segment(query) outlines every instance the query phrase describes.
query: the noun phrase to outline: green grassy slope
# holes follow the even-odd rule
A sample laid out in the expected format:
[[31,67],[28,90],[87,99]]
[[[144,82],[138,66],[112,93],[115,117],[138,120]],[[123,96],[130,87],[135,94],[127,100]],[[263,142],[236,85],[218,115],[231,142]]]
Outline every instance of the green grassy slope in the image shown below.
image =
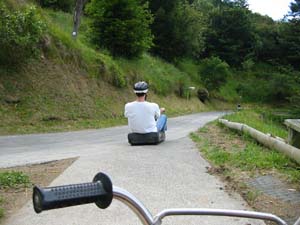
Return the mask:
[[[125,102],[134,100],[134,95],[130,87],[138,80],[146,80],[150,83],[151,89],[149,96],[149,101],[156,101],[159,105],[164,106],[170,116],[210,110],[212,106],[208,106],[201,103],[194,94],[188,101],[184,92],[184,88],[196,84],[191,81],[190,76],[171,65],[157,58],[145,55],[140,59],[132,60],[114,59],[104,51],[97,51],[87,44],[85,35],[86,23],[83,19],[81,34],[76,41],[70,35],[72,28],[72,15],[65,13],[39,9],[48,25],[48,32],[45,36],[43,43],[43,52],[37,60],[33,60],[21,68],[13,68],[9,70],[0,69],[0,135],[22,133],[61,131],[88,128],[97,128],[127,123],[122,114]],[[182,97],[176,97],[181,88],[183,88]]]

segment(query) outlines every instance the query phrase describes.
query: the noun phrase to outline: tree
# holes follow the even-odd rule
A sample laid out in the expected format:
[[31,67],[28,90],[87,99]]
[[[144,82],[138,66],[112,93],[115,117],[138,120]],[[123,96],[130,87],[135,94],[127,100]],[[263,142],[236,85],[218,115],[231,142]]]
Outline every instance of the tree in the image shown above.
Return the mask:
[[282,24],[281,35],[280,40],[281,52],[281,56],[285,62],[286,64],[290,64],[294,66],[295,68],[300,69],[300,63],[299,65],[300,59],[300,0],[296,0],[290,4],[290,11],[288,15],[289,21]]
[[229,64],[234,66],[238,66],[253,55],[253,50],[256,44],[254,29],[251,22],[250,17],[250,11],[246,8],[234,5],[233,5],[231,1],[227,5],[221,0],[220,7],[215,8],[211,13],[207,32],[206,33],[206,51],[204,56],[218,56]]
[[139,0],[113,0],[109,1],[93,0],[87,5],[87,11],[92,20],[91,25],[91,39],[93,43],[100,47],[106,48],[115,56],[135,57],[141,54],[152,46],[152,41],[153,37],[151,33],[150,26],[153,20],[151,13],[149,12],[147,4],[141,5]]
[[249,7],[248,0],[211,0],[211,1],[215,6],[216,7],[238,7],[245,8],[249,9],[247,8]]
[[87,2],[89,0],[76,0],[76,3],[74,13],[73,22],[74,22],[73,26],[73,30],[72,34],[75,38],[77,35],[80,24],[80,20],[81,16],[84,6]]
[[46,29],[46,25],[37,12],[36,8],[31,6],[25,8],[21,11],[17,10],[8,10],[2,2],[0,2],[0,66],[15,66],[25,62],[29,59],[38,55],[39,51],[39,45],[44,33]]
[[294,0],[294,2],[291,2],[290,5],[290,11],[288,15],[289,16],[293,18],[294,19],[299,19],[300,17],[300,0]]
[[67,12],[71,12],[74,6],[74,0],[42,0],[38,0],[39,4],[43,7],[52,8],[57,10],[61,10]]
[[179,4],[177,9],[174,13],[173,20],[175,24],[174,31],[174,35],[173,44],[171,40],[172,53],[174,58],[185,57],[191,57],[196,58],[204,49],[204,39],[203,35],[204,31],[204,20],[202,14],[198,11],[191,5],[186,2]]
[[227,78],[230,74],[229,67],[227,63],[222,61],[220,58],[216,57],[210,57],[212,58],[207,58],[201,61],[200,66],[199,73],[201,80],[209,91],[214,90],[219,90],[220,87],[226,82]]
[[256,44],[254,49],[256,58],[256,61],[266,62],[274,64],[280,62],[280,45],[279,41],[280,37],[280,23],[274,21],[271,17],[265,16],[263,16],[257,13],[251,15],[251,20],[254,26],[255,37],[256,39]]
[[152,49],[152,52],[169,61],[173,61],[177,58],[182,57],[191,57],[196,56],[204,49],[203,32],[204,24],[203,15],[198,11],[194,5],[184,0],[165,0],[167,1],[150,0],[150,7],[151,11],[155,16],[154,22],[151,27],[154,37],[154,45]]

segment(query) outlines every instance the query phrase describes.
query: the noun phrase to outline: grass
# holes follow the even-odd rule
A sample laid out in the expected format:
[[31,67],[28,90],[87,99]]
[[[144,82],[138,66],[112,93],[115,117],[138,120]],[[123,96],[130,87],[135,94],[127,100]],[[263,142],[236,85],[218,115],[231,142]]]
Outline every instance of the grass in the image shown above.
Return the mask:
[[4,201],[2,197],[0,195],[0,219],[3,218],[4,214],[4,210],[3,207]]
[[30,180],[28,176],[22,172],[16,171],[8,171],[4,172],[0,172],[0,187],[3,188],[14,188],[27,187],[29,184],[30,186]]
[[[276,171],[280,174],[284,175],[288,180],[294,183],[298,183],[300,176],[299,166],[297,164],[281,153],[275,150],[266,148],[260,145],[254,140],[247,136],[240,135],[224,127],[218,127],[216,123],[214,123],[203,129],[203,128],[196,132],[191,134],[191,139],[198,144],[200,150],[203,154],[214,166],[228,169],[230,171],[242,171],[238,173],[246,172],[250,174],[265,173]],[[240,140],[243,144],[235,145],[233,140]],[[216,133],[217,137],[213,137],[212,133]]]
[[[194,73],[179,70],[174,66],[158,58],[145,54],[141,57],[130,60],[122,58],[115,59],[111,57],[107,51],[103,50],[95,50],[95,47],[88,42],[88,22],[87,18],[82,18],[78,39],[74,40],[71,36],[72,26],[72,15],[67,13],[60,12],[49,10],[45,10],[45,16],[49,24],[51,34],[55,36],[58,40],[63,41],[64,45],[68,46],[69,50],[77,50],[77,54],[81,56],[88,70],[89,74],[107,81],[112,85],[118,87],[124,87],[128,84],[131,85],[138,80],[147,80],[151,85],[156,94],[163,95],[168,95],[171,93],[178,93],[180,88],[184,91],[189,85],[191,87],[190,76],[195,76]],[[184,93],[179,93],[180,94],[184,95]]]
[[[41,59],[34,60],[16,71],[7,71],[0,68],[0,127],[0,135],[51,132],[108,127],[127,123],[123,115],[125,102],[133,101],[135,97],[131,87],[138,80],[147,80],[150,84],[149,101],[153,101],[166,108],[168,116],[174,116],[203,111],[214,110],[214,105],[209,103],[205,105],[198,101],[195,90],[191,94],[191,98],[187,101],[187,86],[197,86],[193,78],[197,71],[197,66],[192,62],[183,60],[181,69],[160,59],[147,54],[138,59],[129,60],[121,58],[113,58],[106,50],[97,49],[88,42],[88,18],[82,18],[78,37],[74,39],[71,35],[72,29],[72,14],[39,8],[40,13],[47,24],[48,30],[44,40],[45,44]],[[8,97],[18,98],[19,102],[14,104],[5,103]]]
[[144,54],[140,59],[129,60],[123,58],[115,59],[119,65],[125,72],[129,81],[128,83],[132,85],[138,80],[143,80],[147,81],[156,94],[166,96],[174,93],[183,97],[186,96],[185,92],[189,86],[193,86],[190,77],[185,73],[180,70],[173,65],[162,60],[158,58],[151,56],[148,54]]
[[[194,92],[191,99],[187,102],[184,91],[186,86],[192,85],[188,75],[178,69],[174,66],[159,59],[146,54],[139,59],[130,60],[124,59],[114,59],[104,50],[97,50],[87,42],[87,21],[83,17],[78,37],[75,41],[71,36],[72,26],[72,15],[67,13],[43,9],[39,9],[48,26],[48,45],[44,53],[43,59],[34,61],[15,71],[3,71],[0,67],[0,99],[4,100],[0,102],[0,135],[51,132],[108,127],[118,125],[127,124],[123,114],[125,103],[135,99],[131,87],[137,80],[145,80],[149,81],[151,88],[149,95],[149,101],[154,101],[166,108],[169,116],[180,115],[190,113],[210,110],[212,106],[206,106],[199,101]],[[4,101],[9,96],[16,97],[20,101],[15,104],[9,104]],[[177,96],[182,88],[181,98]]]
[[[28,175],[22,172],[16,171],[3,171],[5,172],[0,172],[0,189],[5,190],[9,190],[9,191],[21,188],[26,188],[31,186],[31,183]],[[4,203],[5,200],[4,199],[1,195],[0,198],[0,221],[5,216]]]
[[200,81],[199,69],[199,65],[194,61],[190,59],[181,59],[181,60],[177,62],[177,67],[182,71],[189,75],[189,76],[193,82],[199,83]]
[[262,109],[248,109],[240,111],[230,115],[226,115],[224,118],[229,120],[229,121],[247,124],[247,125],[256,129],[264,133],[269,133],[275,136],[277,136],[283,138],[287,138],[288,133],[286,129],[283,124],[278,123],[278,121],[276,121],[264,116],[265,112],[274,109],[268,108],[264,108],[266,109],[260,108]]
[[222,98],[227,100],[228,101],[233,102],[237,104],[241,103],[241,96],[239,96],[236,90],[238,86],[238,82],[234,78],[230,77],[224,85],[220,87],[219,94],[218,92],[218,97],[222,97]]
[[[256,211],[266,212],[278,215],[285,219],[294,218],[298,213],[297,208],[298,206],[289,202],[283,201],[278,198],[270,196],[264,192],[259,190],[248,184],[254,179],[267,175],[279,180],[286,185],[286,189],[292,189],[299,190],[300,186],[299,184],[300,174],[299,165],[282,154],[272,149],[265,148],[249,137],[233,131],[226,127],[220,125],[215,121],[198,130],[197,132],[191,133],[191,138],[196,144],[203,157],[207,159],[211,166],[208,170],[208,173],[219,176],[222,180],[226,182],[226,189],[230,194],[231,191],[238,192],[248,203]],[[249,115],[246,122],[253,123],[256,117],[252,119]],[[254,123],[268,123],[264,120],[263,122],[258,120]]]

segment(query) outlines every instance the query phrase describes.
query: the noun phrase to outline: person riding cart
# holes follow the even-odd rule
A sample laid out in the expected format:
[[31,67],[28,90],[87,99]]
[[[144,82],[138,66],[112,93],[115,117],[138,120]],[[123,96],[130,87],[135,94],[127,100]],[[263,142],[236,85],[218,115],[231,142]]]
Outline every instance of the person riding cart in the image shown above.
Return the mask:
[[165,110],[164,108],[159,108],[158,104],[147,101],[148,85],[145,81],[138,81],[134,86],[134,92],[138,98],[136,100],[125,105],[125,117],[128,118],[128,125],[131,133],[128,135],[128,139],[129,143],[133,145],[138,144],[156,144],[162,142],[165,138],[165,132],[167,129],[167,116],[164,114]]

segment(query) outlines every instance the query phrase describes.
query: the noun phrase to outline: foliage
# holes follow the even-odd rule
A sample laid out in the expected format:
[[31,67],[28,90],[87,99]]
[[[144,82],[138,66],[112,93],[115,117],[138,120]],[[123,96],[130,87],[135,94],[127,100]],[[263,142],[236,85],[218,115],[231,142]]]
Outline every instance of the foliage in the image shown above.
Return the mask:
[[210,57],[212,58],[208,58],[201,61],[200,66],[199,73],[202,81],[206,87],[209,91],[214,90],[219,90],[222,84],[226,82],[227,78],[230,74],[230,72],[228,64],[217,57]]
[[0,187],[3,188],[12,188],[25,187],[29,185],[30,183],[29,177],[25,174],[23,172],[13,171],[8,171],[6,172],[1,172],[0,175]]
[[267,16],[263,16],[259,14],[252,14],[251,17],[251,22],[253,23],[254,29],[255,34],[256,44],[254,47],[255,56],[257,61],[272,63],[274,64],[276,62],[280,61],[280,47],[279,43],[280,39],[280,27],[281,25],[277,23],[271,18]]
[[46,28],[44,23],[33,6],[27,7],[21,11],[10,11],[5,7],[3,3],[0,3],[0,45],[1,49],[0,54],[0,65],[15,65],[20,64],[37,55],[39,51],[39,43],[41,39]]
[[137,80],[143,80],[147,81],[150,86],[151,91],[155,92],[156,94],[165,96],[174,93],[181,97],[185,97],[187,88],[190,83],[189,76],[183,73],[179,70],[173,65],[165,62],[158,58],[152,57],[146,54],[138,59],[131,60],[125,59],[118,59],[119,64],[124,70],[127,75],[128,84],[129,83],[133,85]]
[[1,205],[2,205],[3,200],[2,199],[0,196],[0,220],[4,215],[4,210]]
[[208,90],[204,88],[201,88],[197,90],[197,96],[200,101],[204,103],[209,99],[209,94]]
[[175,64],[177,68],[188,75],[193,82],[198,84],[200,83],[200,79],[198,74],[199,66],[196,60],[195,60],[188,58],[180,58],[180,60],[176,61],[176,64]]
[[218,98],[221,99],[237,104],[241,104],[243,100],[240,94],[241,93],[238,93],[239,82],[234,75],[232,75],[228,77],[227,81],[224,85],[223,84],[219,90],[219,92],[217,95]]
[[147,51],[152,45],[153,36],[149,27],[153,20],[146,3],[141,5],[138,0],[118,0],[110,1],[92,0],[90,4],[87,7],[87,11],[92,20],[91,25],[91,38],[93,43],[100,47],[106,48],[115,56],[124,56],[129,58],[139,56],[145,51]]
[[259,107],[255,109],[244,110],[234,113],[235,114],[226,115],[224,118],[234,122],[243,123],[256,129],[264,133],[270,133],[275,136],[278,136],[282,138],[286,138],[287,136],[287,131],[283,125],[283,124],[275,120],[268,116],[264,116],[268,113],[274,109]]
[[112,63],[107,69],[108,62],[105,62],[105,58],[104,61],[100,67],[100,72],[105,81],[106,81],[116,87],[117,87],[121,88],[126,86],[126,80],[123,71],[114,63]]
[[250,18],[250,11],[246,8],[229,4],[222,3],[222,5],[213,9],[210,14],[209,18],[209,22],[207,31],[205,35],[206,39],[206,49],[205,56],[217,56],[221,59],[225,61],[230,65],[234,66],[238,66],[244,61],[251,57],[253,52],[252,51],[256,43],[254,34],[253,29]]
[[61,10],[65,12],[71,12],[73,9],[75,5],[75,1],[73,0],[37,0],[39,4],[43,7],[50,8],[58,10]]
[[86,41],[87,31],[84,29],[87,25],[87,18],[82,19],[81,31],[78,36],[76,41],[71,37],[72,25],[71,23],[72,19],[70,14],[59,11],[46,10],[44,15],[49,25],[49,29],[52,34],[52,45],[50,50],[50,54],[57,60],[61,59],[61,63],[76,61],[78,66],[85,67],[90,75],[94,77],[100,78],[114,86],[121,88],[126,86],[126,81],[125,76],[121,68],[115,63],[111,57],[93,49],[92,47],[88,46],[87,39]]
[[168,48],[172,48],[173,50],[172,54],[173,58],[184,57],[184,56],[192,58],[196,58],[204,49],[204,37],[203,39],[204,26],[205,26],[202,14],[198,11],[191,5],[186,2],[182,2],[184,3],[179,4],[177,9],[174,13],[173,17],[174,29],[174,36],[171,40],[171,44],[169,39]]
[[[199,148],[206,158],[210,160],[214,166],[217,166],[227,172],[235,174],[236,172],[251,175],[259,173],[273,172],[276,171],[289,178],[290,181],[298,183],[300,176],[297,164],[292,160],[283,154],[273,149],[269,149],[259,144],[247,135],[241,135],[223,126],[217,127],[215,123],[214,123],[198,130],[200,131],[191,134],[191,138],[198,144]],[[226,118],[232,121],[244,123],[261,131],[286,138],[287,136],[287,132],[283,127],[276,123],[265,118],[259,113],[253,110],[248,110],[225,116]],[[265,109],[260,110],[260,112],[265,112],[273,109]],[[214,131],[218,134],[211,135]],[[284,136],[279,135],[281,132]],[[220,141],[218,137],[222,137]]]
[[288,103],[290,98],[296,93],[298,84],[296,77],[296,73],[292,71],[287,67],[277,67],[266,64],[262,65],[256,65],[256,69],[252,69],[251,73],[239,72],[235,77],[243,77],[237,79],[237,84],[235,88],[238,94],[242,96],[244,101],[258,102],[262,102],[267,103],[267,102],[276,103]]
[[289,17],[293,19],[291,20],[300,19],[300,0],[294,0],[294,1],[290,3],[290,12],[288,14]]
[[173,61],[179,57],[188,57],[192,58],[197,56],[204,50],[204,40],[203,35],[205,24],[202,13],[196,9],[196,7],[185,1],[176,0],[161,2],[162,1],[150,0],[150,7],[151,11],[155,16],[154,22],[151,28],[154,35],[154,45],[152,49],[153,52],[163,58],[169,61]]
[[[223,135],[226,143],[221,145],[212,138],[209,135],[207,139],[200,134],[208,132],[204,129],[199,130],[197,133],[192,133],[191,138],[198,143],[200,149],[207,159],[211,161],[213,165],[230,171],[238,169],[242,171],[251,173],[256,172],[269,170],[274,171],[274,169],[281,173],[289,177],[291,181],[298,182],[300,175],[299,171],[297,169],[297,164],[281,153],[272,149],[268,149],[260,145],[255,141],[245,135],[241,136],[230,131],[226,128],[223,129],[219,135]],[[239,139],[244,144],[243,146],[235,145],[231,145],[234,139]]]
[[295,113],[295,116],[299,118],[300,116],[300,92],[298,92],[298,93],[294,95],[289,99],[291,103],[290,108],[291,106],[291,111],[294,115]]
[[293,19],[288,23],[282,24],[281,29],[280,42],[280,55],[281,63],[289,64],[293,66],[297,69],[300,69],[300,63],[299,65],[300,57],[300,50],[299,52],[300,46],[300,19]]

